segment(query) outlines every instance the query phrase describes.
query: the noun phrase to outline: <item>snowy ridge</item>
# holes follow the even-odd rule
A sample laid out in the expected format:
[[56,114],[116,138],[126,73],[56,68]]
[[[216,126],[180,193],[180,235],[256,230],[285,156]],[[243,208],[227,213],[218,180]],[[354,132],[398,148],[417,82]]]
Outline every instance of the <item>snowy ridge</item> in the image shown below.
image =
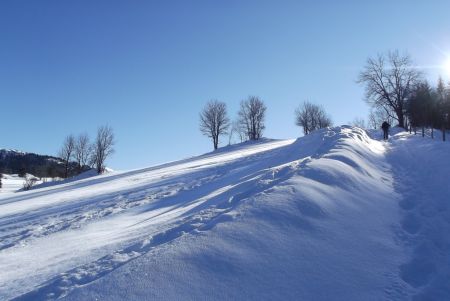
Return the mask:
[[12,154],[24,155],[28,153],[15,149],[12,149],[0,148],[0,154],[4,155],[4,156]]
[[430,282],[437,268],[431,269],[426,282],[422,278],[414,282],[416,271],[407,268],[411,258],[405,256],[406,241],[410,238],[402,234],[411,229],[402,219],[403,192],[396,181],[397,174],[392,172],[391,164],[400,164],[389,144],[372,139],[361,129],[343,126],[319,131],[297,140],[281,141],[272,140],[233,146],[221,151],[145,169],[114,173],[0,198],[0,299],[35,300],[51,300],[61,298],[69,300],[102,299],[112,300],[191,299],[280,299],[328,300],[332,296],[339,300],[357,300],[404,299],[421,292],[422,286]]

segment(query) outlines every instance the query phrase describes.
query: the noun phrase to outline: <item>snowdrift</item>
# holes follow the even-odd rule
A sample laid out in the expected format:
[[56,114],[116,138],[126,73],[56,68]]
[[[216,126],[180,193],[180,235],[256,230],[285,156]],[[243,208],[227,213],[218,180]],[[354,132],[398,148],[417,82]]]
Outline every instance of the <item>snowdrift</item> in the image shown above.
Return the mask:
[[403,299],[423,291],[424,281],[415,286],[408,280],[417,273],[406,268],[412,255],[405,255],[406,245],[402,239],[402,194],[395,180],[397,176],[392,170],[388,144],[372,139],[361,129],[343,126],[319,131],[297,140],[271,140],[234,146],[201,156],[150,168],[100,176],[0,198],[0,299],[33,300],[51,300],[59,298],[70,300],[238,299],[357,300]]

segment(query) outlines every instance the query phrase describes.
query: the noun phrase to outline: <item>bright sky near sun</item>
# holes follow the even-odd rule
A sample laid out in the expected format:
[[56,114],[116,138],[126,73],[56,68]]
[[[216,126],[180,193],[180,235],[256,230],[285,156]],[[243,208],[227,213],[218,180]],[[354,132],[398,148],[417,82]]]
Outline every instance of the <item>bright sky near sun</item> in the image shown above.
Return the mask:
[[369,107],[363,102],[364,90],[355,81],[367,58],[381,52],[396,49],[407,51],[433,85],[440,73],[446,81],[450,80],[450,1],[181,1],[19,1],[0,1],[0,101],[1,123],[0,148],[11,148],[46,154],[56,154],[66,134],[86,132],[93,136],[98,125],[110,124],[116,133],[116,153],[108,163],[114,169],[137,168],[182,158],[210,151],[213,144],[198,131],[198,113],[209,99],[215,98],[227,102],[231,118],[235,116],[240,100],[255,94],[267,103],[268,110],[265,136],[272,138],[296,138],[302,131],[294,125],[294,109],[305,99],[324,105],[336,124],[347,123],[357,117],[366,117]]

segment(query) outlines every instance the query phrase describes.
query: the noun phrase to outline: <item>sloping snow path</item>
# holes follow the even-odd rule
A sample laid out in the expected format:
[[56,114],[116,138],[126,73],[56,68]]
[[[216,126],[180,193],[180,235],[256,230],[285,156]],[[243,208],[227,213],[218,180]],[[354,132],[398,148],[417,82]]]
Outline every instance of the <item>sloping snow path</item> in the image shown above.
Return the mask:
[[401,212],[400,226],[397,232],[398,240],[408,249],[405,260],[400,267],[400,285],[407,291],[410,298],[414,300],[450,300],[450,187],[449,183],[450,169],[450,143],[412,135],[405,132],[393,136],[388,147],[387,158],[391,165],[396,185],[395,186],[397,192],[402,195],[399,205]]
[[[402,176],[400,167],[394,173],[392,167],[402,163],[396,154],[396,142],[384,143],[371,139],[360,129],[344,126],[320,131],[294,141],[268,141],[231,147],[215,153],[151,168],[93,178],[0,199],[0,299],[35,300],[49,300],[60,298],[71,300],[235,299],[350,300],[402,300],[426,291],[423,287],[439,287],[438,275],[446,275],[447,271],[437,267],[438,257],[425,267],[430,271],[425,280],[416,275],[414,259],[423,259],[428,253],[421,251],[418,234],[424,227],[414,234],[417,224],[413,218],[409,223],[406,215],[420,209],[404,209],[406,182],[396,182]],[[442,281],[443,294],[447,287]]]

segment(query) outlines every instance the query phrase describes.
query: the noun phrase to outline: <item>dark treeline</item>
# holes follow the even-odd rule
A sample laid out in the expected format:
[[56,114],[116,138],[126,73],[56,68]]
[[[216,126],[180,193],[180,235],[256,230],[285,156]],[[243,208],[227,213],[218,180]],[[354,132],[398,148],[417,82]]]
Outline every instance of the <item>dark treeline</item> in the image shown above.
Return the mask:
[[[40,178],[50,178],[63,177],[65,173],[65,166],[60,158],[49,156],[30,153],[15,152],[15,151],[0,150],[0,173],[9,174],[17,174],[22,177],[27,173],[32,174]],[[68,167],[68,172],[69,176],[77,175],[78,171],[76,164],[77,163],[71,162]]]
[[432,136],[434,128],[442,129],[445,134],[445,129],[449,128],[450,104],[450,86],[445,87],[443,80],[440,77],[436,87],[431,87],[427,81],[420,82],[413,90],[411,96],[407,102],[407,115],[410,122],[410,129],[415,131],[418,127],[422,129],[422,136],[424,133],[424,128],[432,128]]

